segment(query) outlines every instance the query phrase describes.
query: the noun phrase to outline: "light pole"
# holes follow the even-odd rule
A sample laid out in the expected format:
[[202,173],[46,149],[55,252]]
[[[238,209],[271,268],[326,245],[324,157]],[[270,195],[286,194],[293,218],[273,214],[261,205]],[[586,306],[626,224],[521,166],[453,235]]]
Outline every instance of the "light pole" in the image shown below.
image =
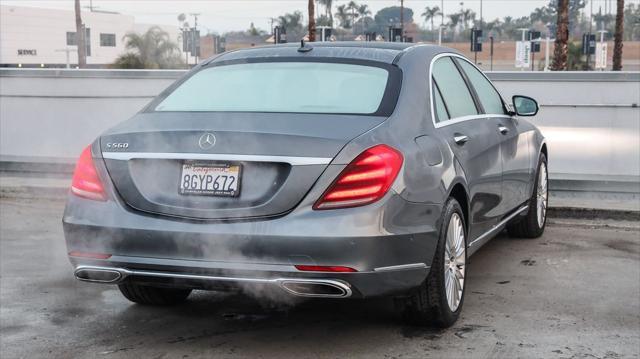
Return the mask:
[[439,28],[438,45],[441,45],[442,43],[442,34],[444,26],[444,0],[441,0],[441,23]]
[[401,42],[404,42],[404,0],[400,0],[401,5],[400,10],[400,20],[401,38]]

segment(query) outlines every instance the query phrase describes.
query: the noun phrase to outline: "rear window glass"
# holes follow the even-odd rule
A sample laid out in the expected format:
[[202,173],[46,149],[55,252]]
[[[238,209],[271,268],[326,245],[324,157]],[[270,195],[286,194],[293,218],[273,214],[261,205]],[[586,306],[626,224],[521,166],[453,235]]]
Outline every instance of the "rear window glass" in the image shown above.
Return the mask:
[[302,62],[260,62],[215,66],[201,70],[188,79],[167,96],[155,107],[155,111],[210,112],[267,112],[372,114],[378,110],[383,99],[389,76],[389,72],[384,68],[354,64]]

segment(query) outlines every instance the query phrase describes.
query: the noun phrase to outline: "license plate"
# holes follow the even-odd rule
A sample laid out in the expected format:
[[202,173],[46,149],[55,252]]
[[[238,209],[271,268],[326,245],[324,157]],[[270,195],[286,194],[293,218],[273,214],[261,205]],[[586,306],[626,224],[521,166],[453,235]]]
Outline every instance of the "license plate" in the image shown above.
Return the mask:
[[236,197],[240,194],[241,166],[224,163],[220,163],[210,164],[186,162],[182,166],[179,189],[179,193],[185,195],[202,195],[228,197]]

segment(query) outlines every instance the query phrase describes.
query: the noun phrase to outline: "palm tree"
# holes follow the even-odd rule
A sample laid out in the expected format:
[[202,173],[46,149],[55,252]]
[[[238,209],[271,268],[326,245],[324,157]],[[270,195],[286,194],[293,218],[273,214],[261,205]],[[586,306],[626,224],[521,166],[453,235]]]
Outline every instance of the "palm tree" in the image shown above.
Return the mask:
[[361,4],[363,5],[359,5],[357,9],[357,13],[358,17],[362,19],[361,24],[362,22],[362,31],[364,34],[365,28],[369,27],[367,22],[368,16],[372,14],[367,4]]
[[431,24],[431,31],[434,31],[434,18],[439,15],[441,15],[440,7],[436,6],[432,8],[427,6],[421,16],[425,18],[425,22],[430,22]]
[[623,36],[624,28],[623,30],[624,20],[624,0],[617,0],[617,9],[615,26],[614,45],[613,60],[613,64],[612,69],[615,71],[622,71],[622,63],[623,41]]
[[338,19],[340,22],[340,26],[346,29],[350,29],[351,27],[351,17],[346,6],[347,5],[341,5],[337,7],[337,11],[335,14]]
[[372,14],[368,5],[367,4],[363,4],[358,6],[357,11],[359,17],[364,17],[368,16]]
[[308,20],[309,18],[308,27],[308,36],[309,34],[308,41],[311,42],[315,42],[316,33],[315,14],[315,7],[314,0],[308,0]]
[[286,29],[292,29],[297,28],[302,26],[301,21],[302,23],[302,13],[299,11],[294,11],[296,12],[286,14],[278,17],[277,20],[278,24]]
[[329,19],[329,21],[331,28],[333,25],[333,15],[332,10],[333,0],[318,0],[318,2],[324,6],[325,10],[325,17],[326,15]]
[[[351,12],[351,23],[354,24],[355,24],[357,17],[359,16],[357,12],[356,12],[358,9],[358,4],[354,1],[350,1],[347,6],[347,10],[350,10]],[[353,29],[355,33],[355,25]]]
[[485,29],[486,29],[488,33],[493,33],[492,32],[499,36],[503,35],[502,34],[502,23],[500,19],[496,18],[495,20],[485,23]]
[[142,68],[161,69],[178,68],[182,63],[179,53],[179,49],[177,44],[171,40],[169,34],[157,26],[153,26],[142,35],[132,32],[127,33],[123,39],[125,42],[125,48],[130,51],[119,56],[114,63],[112,67],[121,68]]
[[462,15],[459,13],[449,14],[448,16],[450,20],[450,21],[448,24],[449,27],[455,32],[462,19]]
[[554,46],[554,56],[552,66],[552,70],[559,71],[566,70],[567,68],[568,47],[569,33],[569,0],[558,0],[558,12],[557,21],[556,38]]
[[469,29],[469,24],[468,26],[469,21],[474,21],[476,16],[476,13],[470,9],[463,9],[465,10],[461,10],[460,14],[462,18],[462,22],[465,30]]
[[80,4],[79,0],[75,0],[75,13],[76,35],[76,41],[78,57],[78,68],[86,68],[86,56],[85,33],[85,29],[82,23],[81,17],[81,13]]

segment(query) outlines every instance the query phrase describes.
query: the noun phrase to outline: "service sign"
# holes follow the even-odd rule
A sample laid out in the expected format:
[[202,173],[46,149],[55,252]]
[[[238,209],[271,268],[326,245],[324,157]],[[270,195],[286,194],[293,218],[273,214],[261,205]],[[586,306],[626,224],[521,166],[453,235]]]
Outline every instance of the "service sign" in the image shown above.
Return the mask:
[[531,42],[527,41],[518,41],[516,44],[516,49],[515,68],[527,68],[531,66]]
[[595,67],[597,69],[606,69],[607,67],[607,43],[604,42],[600,42],[596,44],[595,58],[596,62]]

